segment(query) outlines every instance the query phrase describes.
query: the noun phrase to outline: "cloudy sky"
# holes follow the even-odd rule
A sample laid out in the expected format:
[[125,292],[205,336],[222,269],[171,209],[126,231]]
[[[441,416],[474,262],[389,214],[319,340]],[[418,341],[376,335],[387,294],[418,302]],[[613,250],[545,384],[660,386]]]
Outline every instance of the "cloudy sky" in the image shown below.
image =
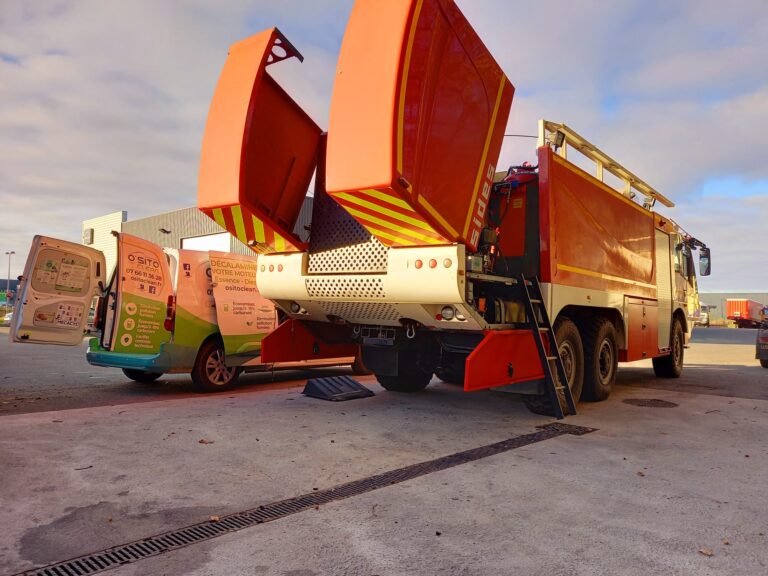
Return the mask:
[[[326,127],[335,61],[352,1],[282,0],[224,1],[0,0],[0,253],[15,249],[12,276],[19,275],[33,234],[38,233],[79,241],[81,220],[124,209],[131,219],[195,204],[198,154],[208,105],[229,44],[275,24],[305,56],[305,62],[287,61],[270,70],[322,127]],[[768,11],[763,0],[622,1],[618,2],[575,1],[458,0],[459,5],[517,88],[507,132],[535,134],[537,117],[568,123],[678,204],[669,214],[713,249],[714,275],[699,282],[702,290],[768,291],[768,162],[765,151],[768,132]],[[534,140],[506,139],[499,167],[534,158]],[[2,260],[0,277],[5,277],[7,261]]]

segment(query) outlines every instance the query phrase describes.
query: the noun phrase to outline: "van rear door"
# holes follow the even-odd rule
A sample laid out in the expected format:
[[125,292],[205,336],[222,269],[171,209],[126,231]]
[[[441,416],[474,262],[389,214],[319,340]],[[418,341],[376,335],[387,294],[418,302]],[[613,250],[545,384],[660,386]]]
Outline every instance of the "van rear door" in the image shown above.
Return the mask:
[[94,297],[100,295],[104,289],[105,269],[105,259],[103,253],[90,247],[52,238],[36,235],[34,239],[26,263],[10,330],[11,339],[15,342],[68,345],[72,346],[81,344],[87,325],[89,308]]
[[260,295],[256,285],[257,257],[228,253],[209,251],[217,320],[224,344],[227,366],[239,366],[261,354],[261,340],[275,329],[277,316],[275,304]]
[[111,290],[115,292],[115,306],[109,313],[114,314],[109,335],[105,333],[103,345],[112,351],[123,353],[150,354],[159,352],[162,344],[171,341],[171,332],[165,328],[166,310],[170,302],[172,306],[173,287],[167,257],[160,246],[138,237],[121,233],[118,237],[118,266]]

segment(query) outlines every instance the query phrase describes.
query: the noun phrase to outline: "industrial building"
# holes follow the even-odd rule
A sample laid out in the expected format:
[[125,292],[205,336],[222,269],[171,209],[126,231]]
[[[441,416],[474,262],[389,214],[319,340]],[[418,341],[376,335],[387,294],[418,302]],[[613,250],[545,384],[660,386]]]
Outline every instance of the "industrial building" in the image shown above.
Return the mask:
[[[117,244],[112,234],[115,230],[140,237],[164,247],[200,250],[213,250],[244,254],[255,254],[252,250],[201,212],[195,207],[191,207],[133,220],[128,220],[126,211],[116,212],[82,222],[82,234],[83,244],[96,248],[105,254],[107,270],[111,272],[117,262]],[[308,237],[313,201],[313,197],[307,197],[303,204],[293,232],[305,242]]]

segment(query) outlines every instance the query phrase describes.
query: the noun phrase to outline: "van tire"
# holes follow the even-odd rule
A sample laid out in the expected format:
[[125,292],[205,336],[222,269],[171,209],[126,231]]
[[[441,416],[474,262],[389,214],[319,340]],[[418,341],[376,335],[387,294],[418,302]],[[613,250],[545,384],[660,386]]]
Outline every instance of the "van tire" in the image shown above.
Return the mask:
[[241,371],[239,367],[227,367],[225,361],[225,353],[223,343],[219,338],[213,338],[204,342],[199,351],[192,370],[191,376],[195,389],[200,392],[212,392],[226,390],[233,386]]
[[761,366],[764,368],[768,369],[768,359],[761,359],[760,362]]
[[152,384],[163,375],[163,373],[155,372],[150,372],[134,369],[122,369],[125,376],[138,383],[147,384]]

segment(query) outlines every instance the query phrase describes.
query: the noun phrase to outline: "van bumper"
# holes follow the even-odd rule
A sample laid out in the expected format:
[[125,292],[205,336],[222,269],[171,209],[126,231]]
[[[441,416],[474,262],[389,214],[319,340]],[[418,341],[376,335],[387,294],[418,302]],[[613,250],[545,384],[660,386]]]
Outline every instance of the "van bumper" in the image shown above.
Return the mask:
[[112,352],[101,347],[97,338],[91,338],[85,357],[89,364],[96,366],[138,370],[142,371],[166,373],[174,372],[171,356],[171,352],[166,345],[162,343],[160,352],[152,354],[132,354]]

